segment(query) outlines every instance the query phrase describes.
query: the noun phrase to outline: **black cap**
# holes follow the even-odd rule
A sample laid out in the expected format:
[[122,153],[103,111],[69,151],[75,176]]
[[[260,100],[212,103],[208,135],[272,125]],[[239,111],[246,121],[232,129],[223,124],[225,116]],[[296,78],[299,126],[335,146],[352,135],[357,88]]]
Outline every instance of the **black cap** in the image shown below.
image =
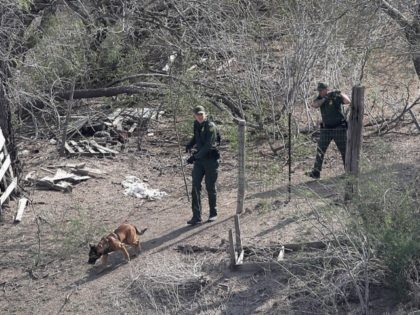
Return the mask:
[[328,84],[327,84],[323,82],[319,82],[317,86],[317,91],[322,91],[320,90],[326,89],[328,88]]

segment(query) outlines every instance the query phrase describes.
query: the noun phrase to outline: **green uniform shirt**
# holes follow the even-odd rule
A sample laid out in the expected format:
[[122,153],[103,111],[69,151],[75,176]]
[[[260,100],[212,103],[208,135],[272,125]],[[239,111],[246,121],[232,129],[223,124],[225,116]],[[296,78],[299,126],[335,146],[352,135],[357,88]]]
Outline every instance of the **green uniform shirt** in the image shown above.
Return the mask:
[[196,121],[194,123],[194,135],[190,141],[188,145],[192,147],[195,145],[197,149],[195,156],[198,160],[202,158],[209,157],[210,152],[212,149],[216,149],[216,144],[217,132],[216,125],[212,122],[206,120],[201,124]]
[[[341,95],[329,92],[327,96],[327,100],[321,105],[320,109],[323,123],[326,128],[333,128],[338,126],[344,123],[346,119],[343,112],[343,99]],[[319,95],[316,99],[317,100],[323,99]]]

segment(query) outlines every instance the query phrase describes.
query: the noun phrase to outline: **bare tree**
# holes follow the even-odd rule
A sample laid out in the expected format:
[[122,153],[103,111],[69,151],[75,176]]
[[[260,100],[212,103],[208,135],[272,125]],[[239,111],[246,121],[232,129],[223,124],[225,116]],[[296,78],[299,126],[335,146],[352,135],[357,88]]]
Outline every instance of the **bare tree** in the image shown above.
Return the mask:
[[0,125],[7,140],[7,145],[13,161],[15,168],[17,164],[17,155],[14,137],[14,132],[12,124],[12,110],[9,95],[9,80],[13,74],[13,68],[19,58],[24,58],[24,54],[31,49],[36,41],[35,36],[27,36],[26,31],[36,17],[40,17],[40,22],[37,28],[42,28],[44,22],[54,11],[54,1],[38,1],[28,2],[27,8],[23,3],[21,4],[15,1],[10,1],[6,0],[1,2],[0,7],[0,41],[2,44],[0,47],[0,112],[2,113],[0,120]]
[[409,49],[416,73],[420,80],[420,2],[416,1],[412,1],[412,4],[408,4],[404,1],[404,6],[401,7],[411,16],[411,20],[406,15],[401,9],[399,9],[389,1],[381,0],[377,1],[383,11],[400,26],[403,33],[409,45]]

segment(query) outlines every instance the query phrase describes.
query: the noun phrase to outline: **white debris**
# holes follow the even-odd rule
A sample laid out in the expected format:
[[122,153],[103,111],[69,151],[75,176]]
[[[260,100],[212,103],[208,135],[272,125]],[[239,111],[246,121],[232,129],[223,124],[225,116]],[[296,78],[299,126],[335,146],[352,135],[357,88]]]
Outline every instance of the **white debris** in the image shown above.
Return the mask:
[[167,196],[167,193],[156,189],[149,188],[149,185],[143,182],[138,178],[134,176],[126,176],[125,180],[121,184],[125,189],[124,194],[129,196],[133,196],[139,198],[145,198],[151,200],[156,200],[160,199],[165,196]]
[[170,55],[169,59],[170,63],[173,63],[174,62],[176,57],[177,57],[177,56],[176,52],[175,54]]
[[26,149],[24,150],[19,151],[19,155],[23,157],[23,156],[27,156],[30,155],[30,151]]
[[166,64],[164,68],[162,68],[162,71],[167,72],[171,69],[170,68],[169,64]]
[[57,140],[53,138],[51,139],[50,139],[49,143],[53,145],[57,144]]

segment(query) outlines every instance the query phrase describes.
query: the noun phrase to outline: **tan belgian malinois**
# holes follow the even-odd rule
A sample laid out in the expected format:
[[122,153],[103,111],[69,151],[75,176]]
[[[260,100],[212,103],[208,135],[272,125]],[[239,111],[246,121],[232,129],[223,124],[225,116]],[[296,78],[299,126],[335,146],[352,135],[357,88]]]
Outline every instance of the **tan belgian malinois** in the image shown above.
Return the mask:
[[143,234],[148,228],[143,229],[140,233],[137,227],[131,224],[121,224],[115,231],[111,233],[107,236],[102,238],[97,245],[89,244],[90,246],[89,258],[88,263],[91,264],[95,264],[96,260],[102,257],[102,265],[106,266],[109,253],[117,250],[122,252],[127,261],[130,261],[130,257],[128,252],[126,246],[127,245],[133,246],[137,248],[137,254],[141,252],[140,240],[139,236]]

